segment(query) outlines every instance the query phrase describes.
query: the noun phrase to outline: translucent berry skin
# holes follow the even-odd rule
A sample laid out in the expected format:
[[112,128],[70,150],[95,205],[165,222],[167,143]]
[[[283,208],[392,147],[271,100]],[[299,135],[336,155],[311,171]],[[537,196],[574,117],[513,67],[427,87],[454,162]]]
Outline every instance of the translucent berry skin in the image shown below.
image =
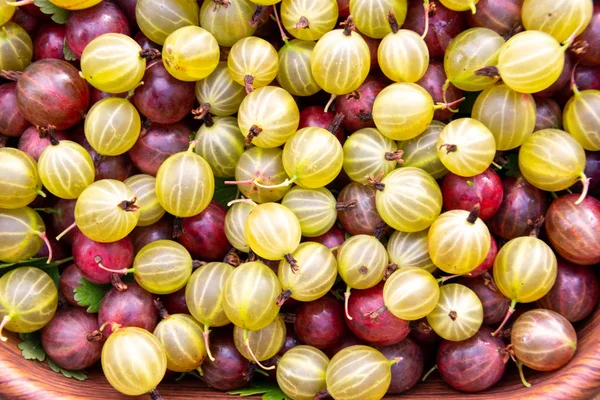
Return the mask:
[[82,308],[66,308],[58,311],[50,322],[43,328],[41,338],[43,347],[48,357],[62,368],[70,370],[79,370],[87,368],[99,361],[103,344],[102,340],[89,340],[86,336],[99,328],[98,322],[96,316],[87,312]]
[[338,197],[338,202],[356,201],[355,205],[352,209],[338,211],[337,216],[341,224],[345,231],[352,235],[366,234],[367,235],[374,235],[378,227],[383,226],[383,220],[379,214],[376,207],[376,190],[369,186],[361,184],[357,182],[353,182],[343,188]]
[[281,287],[276,275],[271,269],[260,261],[243,263],[231,273],[225,283],[223,294],[223,307],[227,316],[236,326],[253,331],[262,329],[271,323],[277,316],[280,307],[276,305],[276,299],[281,293]]
[[453,283],[444,285],[440,289],[440,299],[438,305],[434,309],[427,317],[427,321],[434,331],[444,339],[454,341],[463,341],[475,335],[481,326],[483,321],[484,314],[482,304],[475,292],[465,286],[460,284]]
[[[89,88],[84,79],[79,76],[79,71],[69,63],[59,60],[47,59],[38,61],[24,71],[17,83],[17,104],[24,117],[32,124],[42,126],[54,125],[59,130],[63,130],[72,126],[83,119],[83,116],[87,110],[90,97]],[[40,102],[45,106],[40,108]]]
[[372,287],[382,281],[388,264],[389,258],[384,246],[375,237],[363,234],[354,236],[344,242],[338,253],[338,269],[340,276],[349,287],[360,289],[367,289]]
[[401,0],[397,1],[389,0],[353,0],[349,2],[350,4],[350,12],[354,18],[354,20],[359,31],[372,38],[381,39],[391,32],[391,28],[387,18],[388,12],[392,12],[397,20],[400,27],[403,24],[407,13],[407,0]]
[[119,331],[119,329],[115,330],[111,322],[119,324],[126,327],[137,327],[152,332],[156,326],[158,321],[158,312],[154,304],[154,300],[155,296],[142,288],[137,283],[133,282],[127,284],[127,290],[121,291],[113,288],[108,291],[104,297],[101,303],[98,315],[98,322],[100,326],[108,322],[102,332],[105,338],[112,336],[112,334]]
[[226,325],[231,322],[224,311],[222,295],[226,280],[233,271],[234,267],[228,264],[217,262],[213,262],[205,265],[194,271],[185,289],[185,300],[190,312],[194,318],[204,325],[217,327]]
[[348,302],[349,315],[354,319],[345,319],[347,325],[354,334],[360,339],[373,345],[383,346],[390,345],[400,342],[409,334],[410,330],[408,322],[396,317],[388,310],[385,307],[383,296],[383,289],[384,283],[382,282],[372,288],[361,290],[353,290]]
[[375,100],[372,113],[375,124],[378,130],[385,136],[393,140],[408,140],[413,138],[424,132],[433,119],[434,109],[434,104],[430,94],[422,87],[414,83],[396,83],[388,86],[380,92]]
[[182,224],[184,232],[179,236],[178,241],[189,251],[192,257],[206,261],[213,261],[222,260],[231,247],[226,237],[224,228],[226,212],[224,208],[218,203],[211,201],[207,207],[201,212],[195,216],[184,218]]
[[149,39],[158,44],[162,45],[171,33],[182,27],[189,26],[198,26],[199,22],[199,6],[195,1],[189,0],[168,1],[164,0],[158,2],[150,0],[143,0],[137,2],[135,10],[135,18],[141,30]]
[[146,290],[154,294],[159,294],[159,295],[172,293],[184,287],[189,279],[192,272],[192,259],[189,253],[182,245],[170,240],[161,240],[148,244],[138,251],[134,260],[133,266],[136,282]]
[[[286,325],[281,317],[277,316],[270,324],[260,330],[247,332],[248,344],[257,360],[262,361],[269,359],[277,354],[281,349],[284,344],[286,337]],[[245,344],[244,335],[244,329],[234,326],[234,330],[233,334],[236,347],[245,358],[249,360],[255,360]]]
[[[363,83],[367,76],[370,68],[370,53],[369,48],[364,39],[358,33],[351,31],[347,36],[342,29],[337,29],[327,33],[319,39],[311,56],[311,67],[312,73],[318,85],[328,93],[339,95],[347,94],[357,89]],[[352,70],[347,68],[352,65]]]
[[283,165],[286,172],[299,186],[307,188],[320,188],[332,182],[342,169],[344,157],[342,147],[337,138],[328,131],[322,128],[312,127],[308,127],[297,131],[285,144],[282,156]]
[[537,301],[536,306],[557,312],[573,323],[582,320],[591,314],[595,308],[600,294],[600,286],[597,278],[589,267],[576,265],[559,258],[557,278],[551,290],[544,297]]
[[522,8],[523,0],[509,0],[501,2],[494,0],[479,0],[477,4],[477,11],[475,14],[471,13],[466,13],[466,20],[470,27],[482,27],[491,29],[501,35],[506,35],[521,23]]
[[149,63],[142,79],[144,84],[136,88],[133,96],[131,99],[133,103],[140,112],[143,115],[154,123],[163,124],[172,124],[181,120],[187,115],[194,106],[195,94],[195,83],[183,82],[173,77],[168,71],[160,60]]
[[167,368],[172,371],[181,372],[191,371],[199,367],[207,356],[203,335],[203,330],[201,326],[195,319],[188,315],[184,314],[174,314],[159,322],[154,330],[153,334],[161,343],[165,351],[167,358]]
[[[383,398],[390,385],[391,379],[391,367],[392,363],[382,354],[378,351],[368,346],[359,345],[348,347],[340,351],[331,359],[326,372],[327,391],[335,398],[350,400],[375,400]],[[363,369],[369,371],[366,377],[361,374],[357,376],[365,377],[365,379],[358,379],[354,374]]]
[[0,209],[0,239],[0,260],[6,263],[16,263],[25,261],[34,256],[42,247],[44,243],[40,235],[46,231],[44,223],[39,214],[30,207],[24,207],[17,209]]
[[546,214],[545,227],[550,242],[558,254],[570,261],[582,265],[592,265],[600,262],[600,201],[588,195],[580,204],[575,204],[579,194],[569,194],[560,197],[551,204]]
[[[101,358],[103,372],[110,384],[120,392],[132,396],[148,393],[158,385],[165,375],[167,367],[167,357],[160,341],[148,331],[134,327],[124,327],[119,329],[108,339],[104,345]],[[136,372],[143,377],[134,379]]]
[[[506,369],[505,354],[503,350],[506,346],[501,338],[492,336],[492,329],[483,326],[475,335],[465,341],[455,342],[445,340],[441,343],[437,353],[437,364],[443,379],[455,389],[470,393],[482,391],[495,385],[502,377]],[[477,363],[473,364],[474,359]]]
[[444,123],[434,120],[423,133],[410,140],[402,141],[397,142],[399,150],[403,150],[403,157],[404,162],[400,167],[414,167],[419,168],[430,174],[434,179],[439,179],[449,172],[440,159],[437,152],[437,141],[441,132],[446,125]]
[[447,210],[459,209],[470,211],[478,204],[480,205],[479,218],[484,221],[492,217],[500,207],[503,197],[503,189],[502,182],[496,172],[493,169],[489,168],[482,173],[469,178],[461,177],[452,173],[447,174],[444,178],[441,188],[444,202],[444,208]]
[[557,264],[556,257],[550,247],[540,240],[531,236],[529,237],[521,237],[513,239],[504,245],[499,251],[494,263],[494,279],[498,288],[506,297],[518,302],[527,303],[535,301],[547,294],[554,284],[557,274]]
[[[346,95],[336,97],[336,113],[340,113],[344,115],[342,122],[342,126],[350,133],[366,128],[375,128],[375,123],[372,117],[373,104],[377,96],[387,85],[387,81],[376,75],[369,75],[356,91]],[[327,129],[327,126],[321,126]]]
[[462,32],[451,41],[444,56],[444,69],[449,80],[453,85],[462,90],[469,91],[479,91],[491,86],[498,81],[498,77],[478,76],[474,72],[483,66],[495,66],[498,62],[498,52],[505,42],[503,38],[495,32],[490,29],[484,28],[472,28]]
[[442,202],[442,194],[437,182],[427,173],[420,169],[412,167],[406,167],[397,169],[388,174],[381,182],[385,186],[382,191],[378,191],[376,195],[376,204],[377,210],[385,222],[396,230],[404,232],[416,232],[428,228],[437,218],[441,212]]
[[326,388],[325,374],[329,359],[324,353],[314,347],[302,345],[291,349],[282,356],[277,365],[277,382],[283,392],[295,399],[300,400],[312,400],[321,391]]
[[[200,104],[210,104],[209,112],[214,115],[223,117],[235,114],[238,110],[242,101],[245,97],[246,93],[243,86],[234,81],[225,61],[220,61],[211,75],[204,79],[196,82],[195,89],[196,98]],[[205,4],[209,3],[212,8],[215,3],[210,3],[212,0],[208,0]]]
[[548,34],[540,31],[524,31],[510,38],[503,46],[498,55],[498,61],[497,68],[505,84],[512,89],[521,93],[535,93],[548,88],[559,78],[564,66],[564,51],[559,42]]
[[494,137],[490,130],[482,123],[472,118],[462,118],[451,121],[442,131],[438,139],[437,146],[438,156],[444,165],[449,171],[461,176],[470,177],[484,172],[492,163],[496,153],[496,142]]
[[159,202],[167,212],[178,217],[188,217],[196,215],[204,210],[210,202],[214,193],[214,176],[208,163],[200,156],[189,150],[188,151],[174,154],[162,163],[157,173],[157,180],[156,191]]
[[330,296],[326,295],[314,301],[300,304],[296,312],[296,319],[294,325],[296,333],[301,342],[319,349],[325,349],[337,344],[347,332],[348,330],[344,321],[344,308],[341,302]]
[[81,272],[75,264],[71,264],[63,270],[60,276],[59,285],[59,289],[61,293],[69,303],[74,306],[78,306],[78,302],[74,298],[74,289],[80,285],[79,280],[84,277]]
[[16,105],[16,83],[10,82],[0,85],[0,133],[6,136],[17,137],[21,136],[30,124],[21,113]]
[[511,332],[511,342],[517,358],[526,366],[537,371],[550,371],[555,370],[567,364],[574,355],[577,349],[577,335],[575,330],[568,320],[554,311],[542,309],[535,309],[524,313],[514,323]]
[[499,209],[487,223],[492,233],[504,239],[510,240],[516,237],[529,235],[533,227],[532,223],[545,214],[548,207],[548,201],[545,193],[529,183],[520,175],[513,177],[506,177],[503,182],[503,188],[504,196]]
[[212,33],[220,46],[227,47],[231,47],[238,41],[253,34],[256,29],[246,22],[251,20],[255,4],[247,0],[242,0],[234,2],[230,2],[228,6],[219,6],[215,7],[215,3],[211,0],[205,0],[202,4],[199,17],[200,21],[200,26]]
[[293,252],[299,245],[301,238],[301,227],[298,219],[293,212],[286,207],[277,203],[265,203],[257,206],[250,212],[245,222],[244,233],[250,248],[258,255],[269,260],[280,260],[288,253]]
[[0,279],[0,315],[3,320],[6,316],[10,318],[4,327],[6,330],[19,333],[27,333],[37,331],[49,323],[57,310],[58,302],[58,292],[54,283],[50,276],[40,269],[32,267],[21,267],[4,274]]
[[[410,321],[417,320],[426,316],[435,308],[438,302],[440,295],[439,285],[436,280],[431,274],[422,268],[410,267],[405,267],[395,272],[386,281],[383,294],[386,307],[394,315],[399,318]],[[427,293],[427,297],[423,296]]]
[[564,109],[563,119],[565,130],[575,137],[585,150],[596,151],[600,150],[600,129],[598,125],[598,120],[600,117],[600,90],[585,90],[577,93],[569,100]]
[[21,26],[14,22],[6,22],[2,27],[2,36],[0,36],[0,48],[3,52],[3,56],[0,60],[0,69],[11,71],[22,71],[30,65],[33,53],[33,46],[31,38],[27,32]]
[[548,129],[535,132],[526,139],[519,152],[519,169],[527,181],[541,190],[550,191],[557,191],[566,189],[580,179],[585,167],[585,154],[584,150],[574,137],[563,131],[556,129]]
[[389,255],[390,261],[398,265],[398,268],[413,267],[421,268],[431,273],[433,273],[437,268],[430,257],[428,247],[428,229],[422,231],[409,233],[396,231],[390,236],[387,245],[387,250]]
[[550,34],[559,42],[564,42],[572,35],[576,36],[582,32],[588,25],[592,17],[593,8],[593,4],[586,0],[576,0],[570,1],[562,0],[556,1],[546,0],[540,1],[524,0],[522,11],[524,28],[528,30],[538,30]]
[[459,280],[457,282],[469,288],[475,293],[481,302],[483,307],[483,323],[487,325],[492,325],[499,324],[504,318],[509,309],[510,304],[510,300],[503,295],[496,287],[492,277],[487,278],[477,277],[470,279],[468,277]]
[[534,99],[530,94],[519,93],[509,88],[503,84],[498,84],[484,90],[477,98],[473,106],[472,117],[481,122],[491,131],[495,138],[497,150],[509,150],[520,146],[523,142],[534,130],[536,118],[536,107]]
[[194,82],[205,78],[211,74],[217,66],[219,62],[219,46],[216,40],[212,34],[206,30],[197,26],[187,26],[178,29],[169,35],[164,43],[162,57],[165,67],[170,74],[179,80],[189,82]]
[[329,292],[333,286],[337,277],[337,263],[335,257],[329,249],[320,243],[310,242],[300,244],[292,254],[298,265],[298,270],[294,271],[286,260],[280,261],[278,269],[278,277],[284,291],[291,290],[291,298],[304,302],[317,300]]
[[259,88],[269,85],[276,77],[279,67],[279,60],[278,55],[274,47],[268,42],[261,38],[251,36],[239,40],[231,48],[227,59],[228,67],[232,77],[238,84],[245,85],[245,77],[250,76],[253,78],[252,87]]
[[137,42],[128,36],[118,33],[105,33],[92,40],[85,48],[81,57],[81,71],[86,80],[97,89],[105,92],[114,93],[126,92],[136,87],[143,77],[146,65],[146,59],[141,56],[142,48]]
[[115,270],[119,270],[128,268],[132,265],[134,257],[134,252],[131,240],[128,236],[116,242],[106,243],[95,242],[80,232],[76,232],[74,237],[72,247],[72,252],[75,263],[85,278],[93,283],[102,284],[106,284],[110,283],[110,272],[104,270],[99,267],[96,260],[100,261],[104,267]]
[[68,47],[77,58],[81,58],[84,49],[94,38],[105,33],[120,33],[129,36],[130,32],[129,22],[127,21],[126,17],[118,6],[110,2],[101,2],[95,6],[71,13],[67,21],[66,28],[66,35],[65,40]]

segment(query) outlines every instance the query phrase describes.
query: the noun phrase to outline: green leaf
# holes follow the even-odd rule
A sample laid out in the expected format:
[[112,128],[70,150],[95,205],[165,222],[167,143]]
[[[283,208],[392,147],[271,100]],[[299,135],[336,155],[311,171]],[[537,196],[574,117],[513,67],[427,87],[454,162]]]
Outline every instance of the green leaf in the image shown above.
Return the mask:
[[229,208],[226,204],[233,200],[237,198],[238,190],[237,185],[226,185],[224,182],[231,179],[227,178],[215,178],[215,190],[213,200],[220,204],[224,207]]
[[510,176],[510,177],[514,176],[519,173],[518,156],[518,152],[511,152],[506,154],[507,163],[501,166],[504,171],[506,176]]
[[22,354],[25,359],[29,360],[33,360],[44,361],[46,358],[46,354],[42,346],[41,341],[41,331],[37,331],[30,333],[22,333],[19,335],[22,342],[18,344],[18,348],[20,349]]
[[68,46],[66,42],[66,37],[63,42],[63,53],[66,61],[73,61],[77,60],[77,57],[73,54],[71,50]]
[[55,372],[60,373],[67,378],[72,378],[81,381],[83,381],[87,379],[87,375],[82,371],[73,371],[64,369],[55,364],[50,358],[49,359],[48,357],[47,362],[50,368]]
[[283,393],[276,383],[265,381],[257,381],[251,383],[244,388],[238,390],[227,392],[230,394],[245,397],[263,394],[262,399],[265,400],[292,400]]
[[48,0],[34,0],[34,4],[39,7],[42,12],[52,16],[51,19],[55,22],[59,24],[65,24],[70,14],[70,11],[64,9],[59,7],[52,3]]
[[92,283],[84,278],[80,278],[79,283],[82,284],[74,289],[74,298],[80,306],[87,306],[87,313],[93,313],[98,312],[102,300],[106,292],[110,289],[110,285],[101,285]]

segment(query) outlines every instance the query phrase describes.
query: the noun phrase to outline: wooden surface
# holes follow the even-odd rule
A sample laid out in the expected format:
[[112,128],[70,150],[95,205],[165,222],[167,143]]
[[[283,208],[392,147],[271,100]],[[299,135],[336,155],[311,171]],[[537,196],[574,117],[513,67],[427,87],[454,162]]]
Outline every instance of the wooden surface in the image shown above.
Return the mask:
[[[398,397],[404,399],[430,399],[442,397],[446,400],[463,400],[467,399],[490,400],[534,400],[585,400],[600,399],[600,308],[597,308],[593,316],[576,325],[579,340],[577,353],[568,365],[557,371],[544,374],[525,369],[527,378],[534,385],[528,389],[522,386],[512,365],[507,377],[491,390],[477,394],[465,394],[450,389],[436,374],[431,376],[426,383],[418,385],[410,391]],[[149,396],[132,397],[121,395],[112,389],[99,370],[89,372],[87,381],[81,382],[71,379],[67,379],[49,369],[47,364],[23,359],[17,346],[18,340],[17,335],[10,335],[7,343],[0,343],[0,399],[17,400],[126,399],[149,399]],[[165,399],[211,399],[240,398],[209,390],[200,380],[187,379],[180,382],[168,382],[159,386],[159,390]]]

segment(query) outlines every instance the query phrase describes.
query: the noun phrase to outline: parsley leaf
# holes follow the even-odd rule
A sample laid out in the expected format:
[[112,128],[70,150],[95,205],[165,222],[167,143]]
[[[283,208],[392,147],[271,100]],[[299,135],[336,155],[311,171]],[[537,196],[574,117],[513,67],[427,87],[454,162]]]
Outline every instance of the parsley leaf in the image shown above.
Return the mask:
[[221,205],[226,208],[230,208],[226,205],[228,203],[236,198],[238,191],[237,185],[226,185],[224,182],[231,179],[215,178],[215,187],[213,200]]
[[80,306],[87,306],[87,312],[90,313],[98,312],[102,300],[106,292],[110,289],[110,285],[101,285],[92,283],[84,278],[81,278],[78,283],[82,284],[74,289],[74,298]]
[[82,371],[73,371],[64,369],[55,364],[52,360],[48,358],[47,362],[50,368],[55,372],[60,373],[67,378],[72,378],[81,381],[83,381],[87,379],[87,375]]
[[63,42],[63,54],[65,58],[65,60],[69,61],[73,61],[77,60],[77,57],[73,54],[71,50],[68,46],[66,42],[66,37]]
[[230,394],[245,397],[263,394],[262,399],[265,400],[293,400],[285,395],[281,390],[276,383],[263,381],[258,382],[254,382],[250,384],[246,387],[238,390],[227,392]]
[[55,22],[59,24],[65,24],[70,14],[70,11],[59,7],[52,3],[48,0],[34,0],[34,4],[39,7],[42,12],[46,14],[51,15],[51,19]]
[[22,342],[18,344],[18,348],[20,349],[22,354],[25,359],[29,360],[33,360],[44,361],[46,358],[46,354],[42,346],[41,341],[41,330],[36,332],[28,333],[22,333],[19,335]]

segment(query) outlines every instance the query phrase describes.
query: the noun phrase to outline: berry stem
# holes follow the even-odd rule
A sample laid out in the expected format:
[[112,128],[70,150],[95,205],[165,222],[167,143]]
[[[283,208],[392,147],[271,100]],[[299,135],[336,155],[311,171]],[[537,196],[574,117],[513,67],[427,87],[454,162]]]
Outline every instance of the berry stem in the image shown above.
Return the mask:
[[443,144],[439,146],[439,150],[440,149],[444,148],[446,150],[446,154],[453,153],[451,152],[455,152],[458,150],[457,145],[451,144]]
[[491,164],[496,168],[499,170],[502,170],[502,166],[497,163],[494,161],[492,161]]
[[151,400],[163,400],[163,398],[162,396],[158,391],[156,388],[149,393],[150,397]]
[[334,134],[339,130],[341,124],[345,117],[345,115],[340,113],[336,113],[332,122],[328,127],[328,131]]
[[348,319],[349,320],[353,320],[349,313],[349,300],[351,292],[351,287],[349,286],[347,286],[347,288],[344,294],[344,307],[346,316]]
[[35,231],[35,232],[44,242],[48,249],[48,253],[49,253],[48,257],[47,264],[51,264],[53,256],[53,252],[52,247],[48,238],[45,232]]
[[476,5],[474,1],[470,3],[470,8],[472,12],[472,14],[476,14]]
[[467,218],[467,222],[471,224],[474,224],[478,218],[479,217],[480,207],[479,203],[475,205],[469,214]]
[[293,274],[294,273],[295,274],[299,269],[297,262],[291,253],[286,253],[284,256],[285,261],[290,265]]
[[246,75],[244,78],[244,85],[246,92],[247,96],[248,95],[254,90],[253,84],[254,80],[254,77],[251,75]]
[[587,195],[589,188],[591,178],[587,178],[587,177],[584,172],[581,172],[580,175],[581,181],[583,188],[580,196],[576,202],[574,204],[579,205],[584,200]]
[[6,342],[7,341],[7,337],[5,337],[2,333],[2,332],[4,328],[12,318],[14,316],[11,314],[7,314],[9,315],[5,315],[0,323],[0,339],[2,342]]
[[103,323],[98,330],[101,332],[103,332],[106,327],[106,326],[111,325],[112,332],[114,332],[119,329],[120,329],[121,325],[118,323],[112,321],[108,321],[104,323]]
[[337,202],[335,206],[336,211],[347,211],[355,208],[356,206],[356,199],[346,201],[342,202]]
[[44,198],[46,198],[47,197],[45,193],[40,189],[37,189],[36,192],[38,195]]
[[518,369],[520,378],[524,386],[528,388],[532,386],[531,385],[526,379],[524,375],[523,368],[523,364],[519,359],[515,360],[515,361],[517,368]]
[[451,275],[447,276],[444,276],[437,279],[437,282],[441,284],[442,284],[451,279],[462,276],[460,275]]
[[580,92],[577,86],[575,76],[575,72],[579,62],[577,62],[573,68],[572,71],[570,81],[570,87],[576,97],[580,95]]
[[257,181],[254,181],[254,184],[260,188],[269,189],[284,187],[290,186],[292,184],[297,180],[297,175],[296,177],[295,175],[290,178],[285,179],[282,183],[274,185],[264,185]]
[[403,359],[403,357],[395,357],[394,359],[390,360],[389,359],[390,366],[396,365],[396,364],[400,363]]
[[309,21],[306,16],[301,16],[299,20],[295,25],[295,28],[298,29],[310,29],[310,25]]
[[239,203],[247,203],[252,205],[253,206],[257,206],[257,202],[256,204],[253,200],[245,198],[241,198],[243,199],[239,199],[233,200],[227,203],[228,208],[229,207],[234,204]]
[[126,274],[130,272],[132,273],[136,270],[134,268],[128,269],[126,268],[114,270],[103,266],[102,261],[102,257],[98,255],[95,255],[93,259],[99,268],[108,272],[117,274],[128,275]]
[[393,152],[386,152],[384,156],[387,161],[395,161],[399,164],[403,164],[405,162],[402,158],[404,151],[402,150],[397,150]]
[[245,145],[248,146],[252,143],[253,139],[259,135],[259,134],[264,130],[256,125],[252,125],[246,137],[245,141]]
[[396,18],[393,12],[393,11],[390,10],[387,17],[389,23],[393,34],[395,34],[398,32],[399,28],[399,26]]
[[168,319],[170,316],[167,310],[162,303],[162,302],[159,297],[155,298],[153,302],[155,307],[157,308],[159,315],[161,319]]
[[256,364],[263,369],[268,370],[272,370],[276,368],[276,366],[265,367],[256,357],[253,352],[249,343],[248,329],[244,329],[243,334],[244,345],[247,350]]
[[287,289],[281,293],[278,297],[276,301],[277,306],[280,307],[291,297],[292,291],[289,289]]
[[89,342],[94,342],[99,341],[103,339],[103,335],[101,331],[97,330],[95,330],[92,332],[87,334],[86,336],[86,340]]
[[351,36],[352,32],[356,29],[356,27],[353,21],[353,19],[351,15],[349,15],[347,19],[339,25],[344,28],[344,32],[343,32],[345,36]]
[[515,308],[517,303],[517,301],[513,299],[510,306],[504,319],[498,328],[492,334],[492,336],[497,336],[500,332],[513,313],[515,312]]
[[[429,23],[429,13],[433,11],[432,10],[428,0],[424,0],[423,7],[424,5],[424,15],[425,19],[424,28],[423,34],[421,36],[422,40],[423,38],[424,40],[428,33]],[[434,7],[433,7],[434,10],[436,8]]]
[[329,100],[325,106],[324,111],[325,112],[327,113],[329,109],[329,108],[335,99],[336,99],[337,95],[333,94],[332,94]]
[[74,222],[70,225],[57,236],[56,235],[56,240],[58,241],[71,230],[77,226],[76,222]]
[[462,102],[467,98],[463,97],[461,98],[449,103],[445,102],[434,105],[434,110],[444,110],[448,109],[453,112],[458,112],[458,110],[453,109],[452,106],[456,105]]
[[[279,29],[281,36],[282,39],[286,45],[289,44],[289,38],[286,34],[284,29],[281,23],[277,10],[276,5],[273,5],[273,12],[275,16],[275,19]],[[308,21],[305,17],[307,24],[306,28],[307,26],[308,28]]]
[[423,377],[422,380],[423,383],[426,380],[431,373],[438,369],[438,367],[436,363]]
[[214,363],[215,359],[212,354],[210,348],[209,341],[210,329],[209,325],[205,324],[204,325],[204,329],[203,334],[205,346],[209,359]]

